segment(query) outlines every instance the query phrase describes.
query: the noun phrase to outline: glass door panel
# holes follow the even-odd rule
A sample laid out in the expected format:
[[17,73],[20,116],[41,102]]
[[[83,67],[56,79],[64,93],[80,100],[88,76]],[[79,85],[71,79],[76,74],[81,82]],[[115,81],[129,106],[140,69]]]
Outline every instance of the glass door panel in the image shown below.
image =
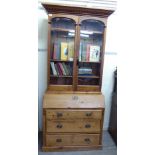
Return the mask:
[[62,17],[56,17],[52,19],[51,20],[51,41],[50,60],[50,84],[55,85],[72,85],[73,83],[73,69],[74,51],[75,29],[75,22],[73,19]]
[[102,58],[101,58],[103,50],[103,45],[102,47],[103,41],[104,23],[100,21],[92,19],[86,19],[81,22],[80,33],[80,48],[78,57],[79,61],[78,70],[78,85],[98,85],[100,84],[101,72],[101,64]]

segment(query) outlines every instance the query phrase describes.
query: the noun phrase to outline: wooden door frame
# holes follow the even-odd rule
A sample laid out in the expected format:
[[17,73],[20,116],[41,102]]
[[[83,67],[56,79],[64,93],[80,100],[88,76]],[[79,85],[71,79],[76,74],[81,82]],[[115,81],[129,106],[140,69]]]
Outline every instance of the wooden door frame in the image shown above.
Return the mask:
[[[76,90],[76,79],[75,81],[76,77],[75,77],[76,75],[75,69],[74,67],[76,63],[76,58],[75,60],[76,55],[75,53],[76,53],[75,51],[77,50],[76,39],[77,33],[78,16],[74,15],[64,14],[48,14],[48,53],[47,68],[48,68],[47,75],[47,82],[48,90],[50,90],[57,91],[55,90],[62,91],[66,90],[71,91]],[[71,87],[70,85],[50,85],[50,60],[51,44],[51,38],[52,40],[51,31],[52,27],[51,26],[51,20],[54,18],[65,18],[72,19],[75,23],[75,30],[74,47],[74,53],[73,70],[73,79]]]
[[[105,27],[104,28],[102,39],[102,45],[101,50],[102,48],[101,55],[101,64],[100,73],[100,77],[99,86],[83,85],[81,85],[79,86],[77,81],[77,89],[75,90],[82,91],[101,91],[102,83],[102,76],[103,72],[104,60],[105,47],[106,33],[107,22],[107,18],[103,18],[88,16],[79,16],[79,25],[81,25],[82,21],[87,20],[95,20],[99,21],[103,23]],[[79,29],[79,46],[80,44],[80,27]],[[78,81],[78,76],[77,79]]]

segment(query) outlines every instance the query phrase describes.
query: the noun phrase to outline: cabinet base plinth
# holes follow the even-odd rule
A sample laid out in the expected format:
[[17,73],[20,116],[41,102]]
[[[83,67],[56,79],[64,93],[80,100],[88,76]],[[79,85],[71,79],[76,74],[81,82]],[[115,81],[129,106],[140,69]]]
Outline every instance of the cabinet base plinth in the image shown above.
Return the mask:
[[101,150],[102,149],[102,145],[98,145],[94,146],[63,146],[59,147],[61,146],[57,147],[49,147],[43,146],[42,149],[43,152],[52,152],[67,151],[82,151],[86,150],[84,151],[93,150]]

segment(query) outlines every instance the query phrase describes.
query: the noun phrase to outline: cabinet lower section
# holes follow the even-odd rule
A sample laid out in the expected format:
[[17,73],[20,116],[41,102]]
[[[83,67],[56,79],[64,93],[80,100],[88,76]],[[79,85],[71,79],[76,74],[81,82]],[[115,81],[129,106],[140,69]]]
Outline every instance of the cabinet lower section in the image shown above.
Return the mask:
[[[57,95],[51,94],[51,97],[49,97],[50,94],[44,96],[43,109],[43,148],[42,146],[43,151],[51,151],[80,150],[101,149],[102,147],[102,134],[103,122],[104,110],[104,106],[96,107],[96,103],[98,105],[102,105],[102,104],[95,101],[98,101],[103,102],[103,106],[104,104],[104,99],[103,101],[100,95],[90,95],[85,94],[85,95],[76,94],[76,97],[77,101],[75,104],[75,99],[71,93],[70,96],[65,96],[64,100],[63,101],[64,94],[62,95]],[[71,108],[66,107],[67,103],[71,104],[72,101],[67,99],[71,99],[69,98],[73,99],[73,107],[69,107]],[[57,101],[58,104],[59,102],[57,109],[56,107],[56,103],[51,104],[52,100],[52,97],[53,99],[54,97],[53,102]],[[87,101],[87,106],[85,109],[83,104],[86,103]],[[87,108],[89,105],[91,108]],[[91,101],[90,105],[89,104],[90,100]],[[93,101],[93,96],[94,96],[94,100]],[[77,107],[75,107],[76,105],[77,103]],[[77,100],[80,99],[80,101]],[[54,105],[54,107],[51,106]],[[57,100],[55,99],[58,98]],[[82,106],[79,105],[81,104]]]
[[60,134],[56,134],[54,135],[46,135],[46,146],[50,147],[53,146],[81,146],[79,145],[84,146],[89,145],[87,146],[95,145],[99,145],[100,137],[100,135],[98,134],[63,134],[65,135]]

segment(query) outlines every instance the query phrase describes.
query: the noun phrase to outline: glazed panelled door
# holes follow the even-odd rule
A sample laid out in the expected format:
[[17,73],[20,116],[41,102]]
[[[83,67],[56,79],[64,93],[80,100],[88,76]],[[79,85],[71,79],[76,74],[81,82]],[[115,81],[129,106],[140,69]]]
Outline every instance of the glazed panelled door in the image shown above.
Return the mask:
[[50,25],[51,29],[50,34],[49,57],[49,77],[49,85],[54,86],[54,88],[57,88],[57,86],[61,86],[61,88],[67,86],[71,88],[72,90],[73,80],[73,67],[74,61],[75,41],[75,36],[76,24],[76,20],[73,19],[75,18],[70,18],[70,16],[66,16],[60,15],[61,16],[56,15],[56,16],[53,15],[50,20]]
[[79,56],[78,61],[79,59],[78,72],[78,87],[79,91],[83,86],[86,90],[86,87],[88,90],[93,89],[98,91],[100,88],[102,78],[102,74],[103,48],[104,29],[105,27],[104,22],[100,21],[96,19],[82,19],[80,23],[80,43]]

